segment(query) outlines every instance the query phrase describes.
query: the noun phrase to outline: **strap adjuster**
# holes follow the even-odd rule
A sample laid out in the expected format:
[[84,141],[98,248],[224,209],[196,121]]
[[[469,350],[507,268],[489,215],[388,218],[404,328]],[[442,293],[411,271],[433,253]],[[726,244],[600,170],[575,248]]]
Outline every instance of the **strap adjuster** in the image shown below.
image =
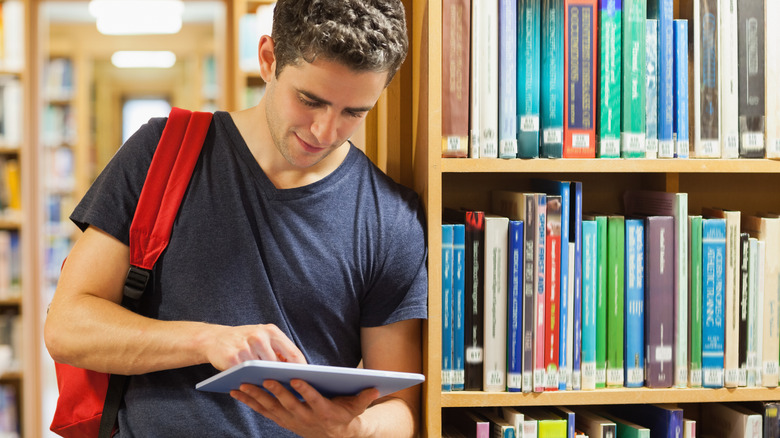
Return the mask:
[[124,289],[124,296],[133,300],[139,300],[145,289],[151,275],[151,271],[134,266],[130,266],[125,282]]

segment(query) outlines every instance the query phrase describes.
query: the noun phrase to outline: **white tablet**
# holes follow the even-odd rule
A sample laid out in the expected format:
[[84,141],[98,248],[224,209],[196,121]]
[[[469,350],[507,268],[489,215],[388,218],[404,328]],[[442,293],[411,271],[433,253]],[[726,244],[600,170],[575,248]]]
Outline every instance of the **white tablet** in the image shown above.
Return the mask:
[[298,395],[289,385],[290,379],[300,379],[309,383],[324,396],[329,398],[344,395],[354,395],[364,389],[374,387],[378,389],[381,397],[423,382],[425,378],[423,374],[355,368],[256,360],[248,360],[198,383],[196,389],[204,391],[226,393],[236,389],[244,382],[260,386],[264,380],[276,380],[292,392]]

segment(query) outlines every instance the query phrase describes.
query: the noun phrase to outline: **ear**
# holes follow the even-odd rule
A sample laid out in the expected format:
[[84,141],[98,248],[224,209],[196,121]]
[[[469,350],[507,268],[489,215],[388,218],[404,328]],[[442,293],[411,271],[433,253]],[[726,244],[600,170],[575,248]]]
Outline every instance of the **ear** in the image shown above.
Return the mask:
[[275,66],[274,43],[273,39],[267,35],[263,35],[260,39],[258,45],[258,54],[261,76],[266,83],[268,83],[274,78],[276,66]]

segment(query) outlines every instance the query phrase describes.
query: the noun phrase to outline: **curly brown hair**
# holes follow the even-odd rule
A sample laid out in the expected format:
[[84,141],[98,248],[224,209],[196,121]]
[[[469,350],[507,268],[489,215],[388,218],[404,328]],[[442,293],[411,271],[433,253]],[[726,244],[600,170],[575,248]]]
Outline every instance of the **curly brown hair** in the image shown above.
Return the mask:
[[388,72],[388,84],[400,67],[408,52],[408,41],[404,7],[400,0],[279,0],[275,5],[272,32],[277,76],[288,65],[302,61],[311,62],[318,57],[341,63],[355,71]]

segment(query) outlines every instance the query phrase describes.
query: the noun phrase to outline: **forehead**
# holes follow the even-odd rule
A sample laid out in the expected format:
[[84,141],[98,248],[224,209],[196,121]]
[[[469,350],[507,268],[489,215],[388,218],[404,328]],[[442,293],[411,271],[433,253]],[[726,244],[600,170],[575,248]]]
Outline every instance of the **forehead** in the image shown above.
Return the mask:
[[283,86],[312,95],[324,100],[347,107],[359,107],[372,106],[378,99],[384,89],[388,76],[388,72],[356,71],[338,62],[318,58],[311,62],[302,61],[285,66],[277,77],[277,81]]

